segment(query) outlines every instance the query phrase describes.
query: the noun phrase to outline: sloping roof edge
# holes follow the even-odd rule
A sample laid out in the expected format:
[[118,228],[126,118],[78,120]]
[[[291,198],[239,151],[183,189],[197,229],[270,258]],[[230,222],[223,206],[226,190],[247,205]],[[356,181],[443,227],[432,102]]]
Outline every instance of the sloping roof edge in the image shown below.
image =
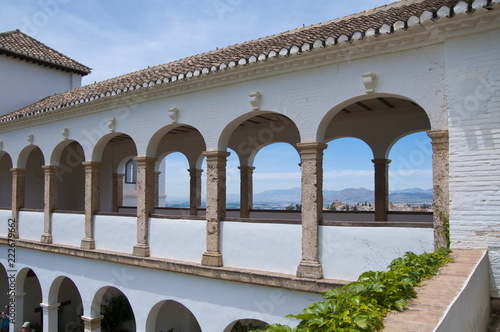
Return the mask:
[[90,74],[91,69],[44,44],[17,29],[16,30],[0,33],[0,54],[3,54],[31,62],[48,66],[54,68],[79,74],[83,76]]
[[320,48],[350,43],[354,41],[386,34],[391,34],[397,31],[403,31],[430,21],[436,21],[446,18],[450,19],[461,14],[470,14],[478,10],[493,10],[500,0],[469,0],[465,1],[447,0],[404,0],[392,4],[338,19],[305,27],[211,51],[161,65],[151,67],[48,97],[24,108],[0,117],[0,124],[59,110],[81,104],[90,103],[101,99],[176,82],[196,78],[220,71],[242,67],[254,63],[267,61],[274,58],[287,57]]

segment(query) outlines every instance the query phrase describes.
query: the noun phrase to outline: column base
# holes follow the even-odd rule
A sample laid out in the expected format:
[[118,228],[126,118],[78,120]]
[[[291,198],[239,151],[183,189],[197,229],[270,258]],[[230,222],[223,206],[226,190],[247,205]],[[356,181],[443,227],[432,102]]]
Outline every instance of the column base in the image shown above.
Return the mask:
[[53,242],[52,235],[48,233],[43,233],[45,234],[42,234],[40,242],[43,243],[48,244],[52,244]]
[[297,272],[297,277],[303,278],[318,279],[322,279],[323,277],[322,265],[318,262],[314,261],[301,261],[301,262],[298,267]]
[[150,255],[150,249],[148,245],[140,244],[138,244],[134,246],[133,250],[133,254],[134,256],[145,257],[149,257]]
[[81,242],[81,248],[84,249],[91,250],[95,249],[95,240],[90,238],[83,238]]
[[218,252],[208,252],[208,251],[203,254],[201,264],[207,266],[218,267],[223,267],[222,254]]

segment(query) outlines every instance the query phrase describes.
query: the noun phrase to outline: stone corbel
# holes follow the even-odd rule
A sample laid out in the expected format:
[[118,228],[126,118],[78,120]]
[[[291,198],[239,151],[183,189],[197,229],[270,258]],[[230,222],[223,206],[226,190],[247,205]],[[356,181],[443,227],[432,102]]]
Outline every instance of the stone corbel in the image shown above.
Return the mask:
[[362,74],[363,82],[367,94],[369,93],[373,93],[375,92],[374,87],[375,83],[375,79],[376,75],[375,74],[371,72],[367,72],[367,73]]
[[113,117],[109,119],[107,125],[110,132],[114,132],[115,130],[116,123],[116,119],[117,118]]
[[170,119],[171,117],[172,123],[177,123],[178,118],[179,110],[178,108],[172,108],[168,110],[169,114]]
[[250,99],[250,103],[252,107],[253,108],[251,109],[255,111],[260,109],[260,102],[261,96],[260,92],[253,92],[249,94]]
[[30,145],[32,145],[34,140],[34,136],[35,135],[31,134],[27,136],[27,141],[28,141]]
[[61,133],[64,138],[64,139],[68,139],[69,130],[68,128],[64,128]]

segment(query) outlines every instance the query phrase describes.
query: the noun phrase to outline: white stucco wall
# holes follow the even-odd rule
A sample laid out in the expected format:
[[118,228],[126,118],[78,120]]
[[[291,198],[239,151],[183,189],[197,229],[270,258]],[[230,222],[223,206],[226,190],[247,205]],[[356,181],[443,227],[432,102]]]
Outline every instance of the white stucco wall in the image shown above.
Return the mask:
[[5,55],[0,55],[0,76],[4,78],[0,82],[0,111],[0,115],[6,114],[31,104],[45,97],[81,86],[81,76],[32,63],[22,60],[12,58]]
[[67,213],[52,213],[52,229],[53,243],[57,244],[61,244],[75,246],[80,246],[82,240],[85,236],[85,216],[83,213],[79,214]]
[[7,230],[9,229],[8,224],[8,220],[12,218],[12,214],[11,210],[1,210],[0,208],[0,236],[8,236],[9,231]]
[[320,226],[320,261],[322,262],[325,278],[349,280],[356,280],[361,273],[371,270],[385,270],[393,259],[403,256],[408,250],[417,254],[433,251],[433,229],[427,228],[363,227],[350,227]]
[[137,217],[116,216],[96,215],[94,221],[95,232],[94,236],[96,249],[99,249],[115,251],[126,253],[132,253],[133,248],[137,241]]
[[301,225],[291,225],[248,223],[235,222],[223,222],[221,228],[221,236],[222,240],[221,249],[225,266],[277,272],[289,274],[295,274],[302,257],[301,254],[301,237],[302,229]]
[[[61,275],[70,278],[75,284],[81,295],[86,317],[91,314],[91,303],[98,290],[106,286],[113,286],[123,292],[132,306],[138,332],[156,332],[153,328],[146,330],[146,320],[154,305],[165,300],[171,300],[179,302],[191,311],[200,324],[202,331],[223,331],[226,326],[238,319],[247,318],[259,319],[271,323],[283,323],[294,325],[298,323],[284,318],[287,314],[298,313],[312,303],[321,300],[321,295],[240,283],[227,282],[209,278],[196,277],[178,273],[173,273],[74,257],[18,248],[16,252],[17,256],[22,259],[16,265],[17,270],[27,267],[33,269],[40,281],[44,304],[48,301],[49,289],[55,279]],[[0,261],[5,267],[6,257],[1,256]],[[0,251],[7,252],[7,246],[0,246]]]
[[19,211],[19,237],[22,239],[33,240],[40,241],[41,236],[44,231],[44,216],[43,212]]
[[149,239],[151,257],[172,258],[170,259],[181,260],[191,262],[200,263],[202,255],[206,250],[206,222],[202,220],[163,219],[155,218],[150,218],[150,234]]
[[[500,68],[497,55],[500,51],[500,38],[497,31],[488,31],[481,34],[448,40],[446,44],[447,50],[447,81],[449,93],[450,123],[450,198],[451,204],[450,215],[452,248],[487,249],[498,246],[500,238],[499,210],[500,202],[500,133]],[[491,259],[491,280],[500,280],[500,265],[496,259]],[[498,284],[492,283],[492,296],[499,297]]]

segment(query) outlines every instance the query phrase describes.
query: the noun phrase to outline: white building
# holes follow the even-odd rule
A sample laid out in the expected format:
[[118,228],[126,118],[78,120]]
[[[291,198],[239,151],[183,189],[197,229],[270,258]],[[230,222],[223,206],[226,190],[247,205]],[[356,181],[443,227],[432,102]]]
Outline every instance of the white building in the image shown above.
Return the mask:
[[[6,221],[0,229],[0,244],[4,251],[0,276],[0,305],[9,301],[6,293],[13,292],[15,319],[10,330],[19,331],[23,320],[43,324],[44,331],[60,331],[83,318],[85,331],[101,331],[101,305],[119,293],[127,297],[134,317],[123,325],[132,331],[228,331],[239,320],[295,324],[282,318],[321,298],[320,292],[357,278],[358,274],[370,269],[384,269],[391,260],[407,251],[421,252],[446,245],[445,226],[449,219],[452,248],[488,248],[491,267],[491,298],[498,302],[500,274],[498,212],[500,193],[499,142],[500,12],[498,1],[423,0],[403,1],[351,16],[227,47],[79,88],[79,78],[90,70],[68,58],[52,58],[50,48],[37,42],[26,49],[24,41],[33,39],[17,31],[0,34],[1,105],[0,130],[0,218]],[[341,136],[362,139],[373,151],[376,211],[346,214],[322,212],[322,156],[326,143]],[[425,130],[432,139],[435,211],[433,219],[410,213],[388,213],[388,155],[393,144],[403,136]],[[252,209],[252,184],[253,160],[260,149],[274,142],[290,143],[301,157],[302,187],[302,212],[263,213]],[[190,210],[160,208],[160,171],[163,158],[173,152],[182,152],[189,162],[191,202]],[[225,211],[226,161],[230,147],[240,159],[241,211]],[[201,164],[206,157],[207,209],[200,209]],[[137,207],[124,206],[127,185],[137,186]]]

